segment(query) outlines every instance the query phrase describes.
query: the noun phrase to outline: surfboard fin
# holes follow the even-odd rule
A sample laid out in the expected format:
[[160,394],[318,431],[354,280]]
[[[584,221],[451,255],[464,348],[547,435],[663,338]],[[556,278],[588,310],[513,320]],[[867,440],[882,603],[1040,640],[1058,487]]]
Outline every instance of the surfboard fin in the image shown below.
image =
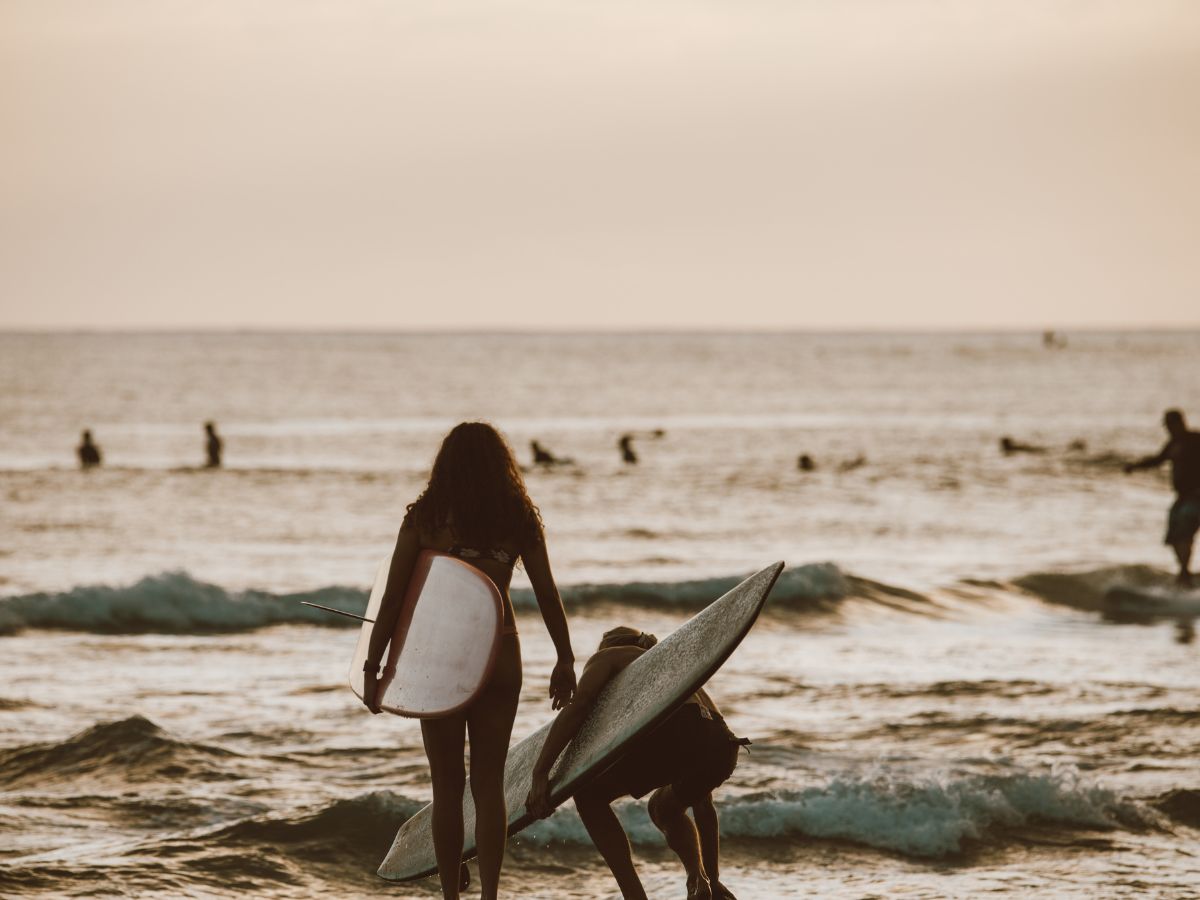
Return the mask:
[[305,601],[299,601],[304,605],[324,611],[332,613],[367,623],[374,624],[375,620],[366,618],[362,616],[342,610],[321,605]]

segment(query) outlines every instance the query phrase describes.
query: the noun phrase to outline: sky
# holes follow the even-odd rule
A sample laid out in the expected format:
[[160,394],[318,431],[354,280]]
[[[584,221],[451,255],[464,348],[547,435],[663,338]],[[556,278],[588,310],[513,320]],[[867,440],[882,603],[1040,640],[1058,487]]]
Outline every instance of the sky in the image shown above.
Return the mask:
[[403,0],[4,0],[0,16],[0,329],[282,328],[287,329],[849,329],[1200,327],[1200,3],[1176,0]]

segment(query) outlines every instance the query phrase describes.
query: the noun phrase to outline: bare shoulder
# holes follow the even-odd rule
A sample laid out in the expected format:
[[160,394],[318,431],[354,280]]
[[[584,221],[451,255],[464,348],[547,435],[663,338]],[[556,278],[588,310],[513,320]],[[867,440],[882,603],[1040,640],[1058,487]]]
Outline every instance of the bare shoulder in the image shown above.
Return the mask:
[[597,651],[587,660],[580,678],[576,698],[588,703],[594,700],[601,690],[613,676],[625,668],[644,651],[638,647],[615,647]]

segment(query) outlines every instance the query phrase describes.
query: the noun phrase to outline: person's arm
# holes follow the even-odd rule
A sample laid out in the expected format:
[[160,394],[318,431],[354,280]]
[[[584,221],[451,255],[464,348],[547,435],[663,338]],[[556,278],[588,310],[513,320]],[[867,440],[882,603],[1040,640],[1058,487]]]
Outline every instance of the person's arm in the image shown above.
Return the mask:
[[415,528],[402,524],[392,556],[386,588],[371,633],[366,663],[369,668],[372,664],[377,668],[375,672],[364,670],[363,702],[374,715],[380,713],[378,690],[378,669],[388,643],[394,633],[403,600],[420,548],[419,534]]
[[1174,442],[1173,438],[1166,443],[1158,454],[1145,457],[1133,463],[1126,464],[1124,470],[1127,474],[1138,470],[1156,468],[1169,460],[1171,450]]
[[609,654],[601,654],[592,658],[585,667],[573,702],[560,712],[552,725],[532,770],[530,791],[526,800],[527,810],[538,818],[543,818],[552,812],[549,802],[549,774],[554,764],[564,749],[577,735],[593,706],[600,692],[617,670]]
[[552,673],[549,692],[553,709],[561,709],[569,704],[576,687],[574,671],[574,656],[571,646],[568,623],[560,595],[551,572],[543,531],[539,527],[522,549],[522,560],[536,597],[540,612],[556,651],[557,661]]
[[696,693],[701,703],[710,711],[718,715],[721,714],[719,707],[707,692],[701,687]]

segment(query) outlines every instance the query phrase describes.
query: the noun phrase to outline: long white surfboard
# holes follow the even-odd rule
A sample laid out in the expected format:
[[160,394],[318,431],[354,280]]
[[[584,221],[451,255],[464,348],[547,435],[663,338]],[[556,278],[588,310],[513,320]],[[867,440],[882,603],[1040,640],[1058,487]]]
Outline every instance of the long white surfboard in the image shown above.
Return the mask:
[[[383,709],[405,717],[426,718],[449,714],[469,704],[485,683],[498,652],[503,622],[503,601],[498,589],[486,574],[454,556],[425,549],[418,556],[402,601],[401,612],[384,657],[385,664],[380,676]],[[373,620],[377,618],[387,583],[392,555],[383,560],[372,591],[349,674],[351,687],[361,700],[363,690],[363,666],[368,653]]]
[[[752,627],[784,565],[781,561],[755,574],[701,611],[632,663],[607,685],[577,737],[560,757],[551,774],[551,803],[556,807],[615,760],[633,739],[660,723],[718,670]],[[426,806],[402,826],[378,871],[385,879],[401,881],[424,877],[437,871],[431,832],[431,806]],[[508,833],[512,836],[534,820],[525,807],[532,769],[551,725],[547,724],[509,750],[505,775],[505,794],[509,817]],[[464,794],[464,859],[474,856],[474,808],[469,789]]]

